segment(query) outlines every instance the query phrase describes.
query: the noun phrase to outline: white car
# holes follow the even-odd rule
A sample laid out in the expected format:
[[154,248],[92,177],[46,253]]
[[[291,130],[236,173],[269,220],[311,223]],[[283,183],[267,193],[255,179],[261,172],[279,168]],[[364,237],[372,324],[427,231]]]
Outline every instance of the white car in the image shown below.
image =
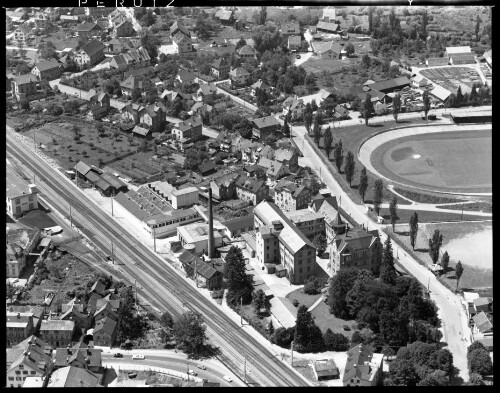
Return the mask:
[[140,354],[135,354],[137,355],[133,355],[132,358],[134,360],[144,360],[145,358],[145,356]]
[[207,369],[206,368],[206,366],[199,364],[198,363],[197,367],[203,370]]
[[232,378],[226,375],[222,377],[224,378],[223,379],[227,381],[228,382],[232,382]]
[[197,376],[197,373],[193,370],[189,370],[189,374],[195,376]]

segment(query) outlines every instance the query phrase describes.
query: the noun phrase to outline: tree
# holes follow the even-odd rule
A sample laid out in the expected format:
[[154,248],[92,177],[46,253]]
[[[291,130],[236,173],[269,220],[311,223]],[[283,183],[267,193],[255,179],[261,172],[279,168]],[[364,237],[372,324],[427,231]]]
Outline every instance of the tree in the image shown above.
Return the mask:
[[327,304],[329,305],[330,312],[339,318],[346,319],[350,317],[350,315],[346,300],[346,295],[352,287],[358,275],[358,269],[348,268],[339,270],[337,274],[330,279],[330,284],[328,290]]
[[429,113],[431,103],[430,100],[430,95],[428,91],[426,90],[425,90],[422,97],[423,101],[424,110],[426,121],[428,117],[428,111]]
[[319,147],[319,143],[321,138],[321,125],[318,116],[316,115],[314,119],[313,132],[314,140],[317,146]]
[[313,241],[313,244],[316,249],[317,249],[318,255],[322,254],[326,249],[327,247],[327,240],[325,236],[323,234],[319,233],[320,234],[317,234]]
[[396,93],[393,100],[393,115],[396,122],[397,123],[398,114],[400,113],[401,107],[401,97],[399,93]]
[[385,242],[384,241],[384,246],[380,271],[380,279],[385,283],[391,285],[395,285],[396,281],[396,274],[394,266],[394,262],[393,251],[391,241],[388,235]]
[[372,114],[374,110],[373,104],[371,100],[371,95],[369,94],[367,94],[363,105],[363,116],[365,120],[365,125],[368,125],[368,121]]
[[449,265],[449,259],[450,261],[449,255],[447,251],[445,251],[442,256],[440,264],[443,269],[443,270],[445,274],[447,270]]
[[313,119],[312,111],[305,111],[304,114],[304,124],[306,129],[309,134],[310,132],[311,126]]
[[102,137],[103,136],[105,131],[104,130],[104,126],[100,123],[96,125],[96,129],[99,136],[100,137]]
[[240,39],[237,43],[235,49],[237,51],[242,47],[246,45],[247,45],[247,44],[246,40],[242,37],[240,37]]
[[433,264],[437,264],[439,257],[439,253],[441,245],[442,245],[443,237],[439,230],[436,229],[432,237],[428,242],[429,246],[429,254],[432,260]]
[[455,269],[455,274],[457,282],[457,287],[455,288],[459,289],[458,288],[459,281],[463,273],[464,269],[461,263],[461,261],[460,261],[456,264]]
[[345,167],[344,165],[344,170],[346,177],[347,182],[348,180],[350,187],[351,185],[354,174],[355,168],[355,163],[354,156],[352,152],[348,151],[347,153]]
[[425,376],[421,381],[417,383],[417,386],[447,386],[450,384],[449,377],[446,372],[445,372],[441,370],[436,370],[431,373]]
[[233,246],[230,249],[226,258],[226,262],[224,272],[224,276],[227,280],[227,285],[228,291],[226,297],[228,305],[234,307],[239,304],[241,298],[246,305],[251,301],[253,289],[253,284],[250,278],[247,277],[243,255],[240,248]]
[[476,40],[477,41],[479,41],[479,35],[481,19],[480,20],[479,13],[476,18],[475,32]]
[[204,344],[207,339],[206,334],[206,327],[202,315],[194,311],[189,311],[184,313],[180,316],[179,320],[174,323],[173,328],[173,335],[178,346],[185,350],[188,354],[195,355],[199,354],[203,348]]
[[360,178],[358,188],[358,192],[362,199],[363,203],[364,203],[365,194],[368,187],[368,179],[366,171],[366,167],[365,169],[364,166],[360,172]]
[[320,330],[315,323],[311,315],[306,306],[303,305],[298,308],[297,315],[294,338],[294,347],[299,351],[313,351],[320,350],[324,345],[323,337]]
[[13,300],[16,295],[18,290],[17,289],[10,281],[7,281],[6,284],[6,298],[8,298],[9,299],[12,304],[13,302]]
[[134,88],[132,91],[131,98],[132,96],[132,101],[136,102],[138,100],[142,97],[142,93],[141,89],[137,88]]
[[348,57],[352,56],[355,52],[355,48],[353,44],[351,43],[350,43],[346,45],[344,49],[345,49]]
[[412,361],[405,359],[400,359],[396,358],[391,364],[390,368],[389,377],[384,380],[384,386],[415,386],[420,381]]
[[29,101],[25,99],[21,99],[19,102],[19,105],[20,109],[24,110],[28,110],[30,109],[30,105]]
[[316,80],[313,74],[311,73],[309,73],[305,79],[305,84],[309,92],[311,93],[315,91],[317,87],[316,84]]
[[282,132],[285,137],[289,137],[290,135],[290,127],[286,119],[285,118],[284,124],[282,130]]
[[271,319],[268,325],[268,331],[270,336],[273,335],[274,331],[275,331],[274,326],[272,322],[272,321]]
[[258,290],[253,292],[252,295],[252,306],[254,307],[254,311],[256,315],[260,318],[262,318],[264,314],[268,314],[271,307],[270,301],[269,300],[262,289],[258,289]]
[[469,377],[469,381],[466,384],[466,385],[471,386],[480,386],[485,385],[485,384],[481,375],[476,373],[470,373]]
[[464,96],[462,92],[461,86],[459,86],[457,90],[457,91],[455,99],[456,103],[456,107],[461,107],[464,103]]
[[415,211],[411,217],[410,216],[409,229],[410,239],[413,250],[415,249],[415,245],[418,232],[418,215]]
[[491,375],[493,372],[493,365],[489,354],[486,349],[473,349],[467,356],[469,373],[474,374],[478,374],[484,377],[486,375]]
[[23,41],[20,41],[18,44],[19,50],[19,54],[23,59],[26,55],[27,51],[25,47],[25,45]]
[[290,348],[290,345],[294,338],[295,327],[289,328],[287,329],[282,327],[278,327],[271,336],[270,339],[271,343],[275,344],[283,348]]
[[170,328],[172,328],[174,323],[173,324],[173,319],[171,315],[167,310],[165,313],[164,312],[160,318],[161,323],[166,326]]
[[391,200],[389,207],[390,216],[390,220],[393,228],[393,233],[395,229],[395,224],[397,220],[398,216],[397,215],[397,196],[394,196]]
[[324,142],[324,148],[326,155],[329,161],[330,155],[330,153],[332,149],[333,137],[330,127],[329,127],[325,130],[324,135],[324,139],[323,144]]
[[377,214],[378,216],[380,212],[380,205],[382,201],[383,195],[383,184],[382,180],[378,179],[377,179],[374,184],[373,195],[373,200],[374,208]]
[[424,12],[422,15],[422,27],[423,35],[426,36],[427,34],[427,30],[428,20],[429,22],[428,14],[426,10],[424,10]]
[[259,24],[261,25],[265,25],[267,17],[267,7],[261,7],[261,10],[259,14]]
[[367,54],[365,54],[362,58],[362,62],[363,66],[367,69],[370,68],[371,63],[371,59],[369,55]]
[[339,333],[333,333],[329,327],[323,337],[325,345],[327,350],[341,352],[349,350],[349,339],[345,336]]
[[334,149],[334,161],[338,171],[339,172],[341,171],[341,167],[343,163],[344,158],[343,151],[342,142],[340,139],[339,142],[335,144]]

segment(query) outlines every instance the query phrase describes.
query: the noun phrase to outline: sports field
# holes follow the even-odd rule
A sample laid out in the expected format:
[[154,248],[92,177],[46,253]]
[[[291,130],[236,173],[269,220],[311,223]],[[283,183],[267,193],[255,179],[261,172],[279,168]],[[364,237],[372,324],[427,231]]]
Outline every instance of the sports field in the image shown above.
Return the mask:
[[382,144],[375,149],[370,158],[371,163],[379,172],[382,176],[407,185],[444,192],[465,193],[491,193],[492,181],[492,147],[491,130],[441,132],[412,135],[396,139]]
[[460,85],[463,94],[470,93],[472,86],[474,82],[482,84],[482,81],[477,71],[468,67],[444,67],[440,68],[434,68],[421,70],[419,73],[434,83],[439,85],[454,93]]

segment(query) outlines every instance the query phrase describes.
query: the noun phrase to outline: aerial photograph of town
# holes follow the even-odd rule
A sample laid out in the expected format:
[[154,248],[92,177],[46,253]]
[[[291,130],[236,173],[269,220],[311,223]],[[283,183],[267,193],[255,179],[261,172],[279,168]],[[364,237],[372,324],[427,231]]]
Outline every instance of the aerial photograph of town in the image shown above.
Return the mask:
[[492,6],[409,5],[309,3],[237,6],[237,2],[187,7],[167,1],[160,7],[145,4],[141,6],[108,7],[116,2],[94,6],[4,8],[6,26],[6,387],[208,387],[453,386],[493,385],[492,88]]

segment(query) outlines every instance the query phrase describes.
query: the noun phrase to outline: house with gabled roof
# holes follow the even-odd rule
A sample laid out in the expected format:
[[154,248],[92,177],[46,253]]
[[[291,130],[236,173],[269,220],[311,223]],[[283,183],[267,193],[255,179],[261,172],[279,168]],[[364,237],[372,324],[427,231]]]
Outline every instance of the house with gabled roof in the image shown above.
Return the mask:
[[293,172],[298,169],[298,153],[294,148],[288,149],[280,148],[274,151],[274,160],[286,166]]
[[283,111],[283,116],[287,116],[290,112],[292,121],[300,120],[303,116],[306,106],[302,99],[298,99],[294,97],[289,97],[282,102]]
[[215,13],[214,17],[223,25],[228,26],[233,25],[235,21],[234,12],[235,11],[229,10],[219,10]]
[[55,59],[50,59],[48,60],[44,60],[36,63],[34,67],[32,68],[31,72],[35,75],[41,80],[51,81],[60,77],[61,73],[61,64]]
[[290,36],[300,36],[300,26],[298,22],[289,21],[291,22],[282,23],[281,26],[281,32],[282,36],[286,38]]
[[105,291],[106,289],[104,283],[100,280],[96,280],[96,282],[91,287],[89,292],[92,293],[96,293],[101,296],[103,296],[105,295]]
[[179,81],[183,86],[190,86],[198,82],[196,82],[197,77],[196,76],[193,72],[184,70],[179,70],[175,80]]
[[190,118],[179,123],[175,125],[172,129],[172,134],[176,140],[180,141],[184,139],[191,140],[196,140],[202,136],[202,121],[198,118]]
[[211,74],[215,76],[218,79],[224,79],[228,77],[230,69],[230,65],[226,58],[223,57],[216,60],[211,63]]
[[35,329],[33,321],[33,316],[31,313],[17,312],[9,312],[8,310],[6,318],[7,344],[8,347],[17,345],[22,341],[31,336],[35,333]]
[[27,40],[33,35],[32,30],[28,25],[27,23],[24,23],[20,25],[14,30],[14,38],[17,42],[21,42],[26,43]]
[[272,88],[260,79],[249,87],[251,87],[251,95],[255,97],[257,89],[264,90],[268,93],[271,89]]
[[172,36],[172,41],[175,51],[179,56],[183,56],[192,54],[193,52],[192,40],[190,36],[183,33],[183,32],[179,31],[179,32]]
[[206,97],[210,97],[216,94],[217,92],[217,86],[213,83],[200,83],[199,88],[196,93],[196,96],[198,100],[203,101]]
[[347,358],[343,378],[343,386],[376,386],[381,384],[383,370],[383,354],[379,353],[375,353],[367,346],[363,344],[360,344],[347,351]]
[[39,82],[37,77],[33,73],[28,73],[15,77],[11,82],[12,91],[12,95],[19,101],[23,99],[31,99],[37,95],[38,93]]
[[170,33],[171,37],[176,36],[174,35],[180,32],[188,37],[191,37],[189,30],[179,21],[175,21],[170,28]]
[[74,54],[74,59],[78,65],[82,68],[86,65],[92,66],[100,62],[105,58],[104,53],[105,46],[100,41],[96,40],[92,40],[83,46],[79,51]]
[[56,370],[61,368],[70,366],[88,370],[95,373],[103,373],[102,362],[102,349],[89,348],[86,344],[80,343],[72,347],[68,345],[67,348],[57,348],[55,353],[54,368]]
[[107,317],[114,319],[117,322],[119,322],[119,316],[116,310],[110,302],[111,301],[106,301],[105,303],[101,305],[101,307],[96,310],[94,314],[94,318],[96,322],[100,319]]
[[178,258],[182,264],[188,276],[197,278],[198,282],[201,282],[202,287],[204,286],[209,289],[217,289],[221,287],[223,280],[223,274],[214,268],[210,262],[207,262],[186,250],[183,251]]
[[334,41],[328,41],[324,42],[313,42],[312,46],[315,53],[322,59],[340,59],[344,56],[347,56],[347,52],[345,50],[342,45]]
[[235,183],[236,189],[236,194],[239,199],[244,201],[251,202],[252,205],[255,206],[262,201],[267,199],[269,195],[269,188],[265,181],[259,180],[252,178],[242,176],[237,179]]
[[298,186],[292,182],[285,181],[277,184],[274,190],[274,200],[277,206],[283,211],[293,211],[307,208],[313,197],[312,192],[309,188],[303,185]]
[[233,84],[239,87],[247,85],[250,79],[251,74],[244,68],[242,67],[235,67],[237,68],[232,68],[229,73],[229,76],[231,80],[232,84]]
[[243,60],[256,59],[256,50],[251,46],[247,44],[243,46],[237,51],[238,56]]
[[41,235],[41,231],[34,227],[22,224],[12,228],[8,223],[6,229],[6,273],[7,277],[14,277],[18,278],[24,271],[27,265],[27,260],[28,256],[31,252],[35,252],[37,246]]
[[102,93],[92,95],[89,100],[90,114],[94,120],[99,120],[105,116],[106,116],[109,111],[110,107],[110,98],[108,94],[101,92]]
[[274,134],[277,132],[280,125],[276,118],[273,116],[268,116],[252,120],[253,125],[252,134],[253,132],[253,137],[257,139],[262,140],[266,139],[269,135]]
[[319,21],[316,27],[318,32],[322,33],[331,34],[340,34],[342,31],[340,24],[334,23],[333,22]]
[[150,133],[157,132],[163,132],[165,129],[167,123],[166,118],[166,112],[159,105],[155,104],[151,104],[146,106],[143,111],[139,112],[139,123],[148,125]]
[[97,36],[101,33],[102,29],[97,23],[89,22],[85,22],[76,26],[74,30],[75,30],[76,34],[81,37],[90,38],[96,36]]
[[213,197],[221,201],[233,199],[236,195],[236,180],[239,176],[239,174],[235,172],[230,173],[226,174],[213,178],[210,184],[211,189],[212,187]]
[[75,329],[75,322],[70,320],[58,320],[52,319],[50,320],[43,320],[40,329],[40,335],[41,339],[54,347],[66,346],[71,343],[73,334]]
[[73,306],[60,315],[59,318],[61,320],[70,320],[75,322],[75,327],[78,329],[89,329],[91,320],[90,316],[79,311],[79,309],[75,304]]
[[135,30],[131,21],[127,19],[125,19],[120,23],[116,25],[115,26],[113,30],[113,35],[116,37],[129,37],[135,34]]
[[99,384],[100,377],[91,371],[81,368],[71,366],[67,366],[54,371],[48,380],[47,385],[48,388],[89,388],[104,387]]
[[99,346],[112,346],[115,342],[118,331],[118,322],[110,317],[104,317],[97,320],[94,328],[93,329],[93,337],[94,345]]
[[345,232],[345,228],[346,226],[342,219],[338,210],[338,206],[336,197],[330,196],[331,197],[323,198],[324,197],[313,199],[309,205],[309,209],[322,215],[324,218],[327,243],[330,243],[337,234],[341,234]]
[[382,244],[377,230],[367,231],[360,227],[350,229],[347,225],[344,231],[336,234],[328,245],[330,252],[330,267],[333,275],[343,268],[347,268],[366,269],[378,274],[382,256]]
[[301,39],[300,35],[290,35],[292,36],[288,36],[287,46],[288,50],[292,51],[296,51],[300,49],[301,45]]
[[473,334],[481,334],[484,336],[493,336],[493,318],[492,314],[481,311],[472,317],[473,323]]

